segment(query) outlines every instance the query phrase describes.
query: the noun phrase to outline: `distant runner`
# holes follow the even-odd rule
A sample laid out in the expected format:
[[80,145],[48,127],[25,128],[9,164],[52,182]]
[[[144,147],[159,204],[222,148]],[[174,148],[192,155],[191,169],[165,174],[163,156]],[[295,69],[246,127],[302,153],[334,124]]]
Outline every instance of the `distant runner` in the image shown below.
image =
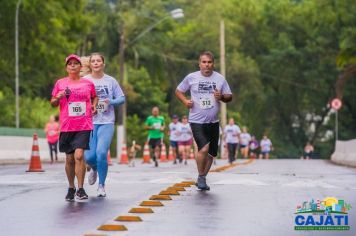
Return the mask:
[[152,115],[147,118],[145,122],[145,129],[148,130],[148,136],[150,148],[151,148],[153,153],[153,157],[152,158],[155,164],[155,167],[158,167],[158,160],[160,157],[160,151],[164,134],[165,125],[165,121],[163,116],[159,116],[159,108],[156,106],[152,108]]
[[228,125],[225,126],[223,135],[224,143],[226,143],[228,151],[228,155],[229,163],[231,164],[235,161],[235,157],[238,147],[240,134],[241,132],[240,128],[235,123],[234,119],[230,117]]
[[249,148],[249,143],[251,140],[251,135],[247,132],[247,128],[245,127],[243,127],[242,132],[240,135],[240,148],[242,156],[242,158],[248,158]]
[[249,146],[250,158],[257,158],[258,154],[258,152],[257,154],[258,150],[259,144],[255,137],[256,136],[251,136],[251,142],[250,140]]
[[187,116],[183,116],[182,118],[182,122],[179,129],[180,133],[178,145],[179,145],[179,151],[180,155],[184,161],[184,164],[187,165],[187,159],[189,159],[190,151],[191,151],[191,147],[193,143],[193,137],[191,128],[189,122],[188,124],[188,120]]
[[53,115],[51,115],[47,124],[46,125],[44,130],[46,134],[46,138],[49,145],[49,148],[51,160],[51,165],[54,161],[53,153],[55,156],[55,161],[58,161],[58,142],[60,130],[59,124],[56,120],[55,116]]
[[174,161],[173,164],[177,164],[177,155],[178,143],[180,135],[180,131],[179,131],[181,123],[180,123],[177,115],[172,115],[172,121],[169,125],[169,129],[168,133],[170,138],[170,146],[172,150],[173,156]]
[[260,157],[267,159],[269,159],[269,154],[273,149],[272,142],[268,138],[266,134],[262,137],[264,138],[260,141],[261,153]]

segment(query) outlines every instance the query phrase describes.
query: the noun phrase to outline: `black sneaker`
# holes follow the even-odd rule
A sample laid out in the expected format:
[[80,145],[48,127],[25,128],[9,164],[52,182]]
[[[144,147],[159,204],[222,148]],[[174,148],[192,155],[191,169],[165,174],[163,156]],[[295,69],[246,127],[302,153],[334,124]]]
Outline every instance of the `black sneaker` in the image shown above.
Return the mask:
[[174,160],[173,164],[177,164],[177,162],[178,161]]
[[155,167],[158,167],[158,163],[156,159],[155,162]]
[[83,200],[88,199],[88,196],[83,188],[79,188],[77,192],[76,191],[76,196],[78,200]]
[[196,185],[199,190],[205,191],[209,191],[210,189],[210,188],[206,183],[206,177],[204,176],[199,176],[197,180],[197,181]]
[[187,165],[187,160],[185,160],[184,164]]
[[68,188],[68,192],[65,198],[66,201],[74,201],[76,190],[75,188]]

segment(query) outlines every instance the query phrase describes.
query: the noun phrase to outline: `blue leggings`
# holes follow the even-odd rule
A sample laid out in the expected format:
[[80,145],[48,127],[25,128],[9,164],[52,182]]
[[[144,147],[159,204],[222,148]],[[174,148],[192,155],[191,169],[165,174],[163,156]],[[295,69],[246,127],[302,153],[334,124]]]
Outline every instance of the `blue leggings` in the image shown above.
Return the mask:
[[107,176],[108,169],[107,156],[110,146],[114,132],[114,124],[95,124],[94,127],[93,134],[90,138],[90,150],[85,150],[85,157],[87,164],[89,164],[94,171],[98,170],[99,180],[99,184],[105,185],[105,181]]

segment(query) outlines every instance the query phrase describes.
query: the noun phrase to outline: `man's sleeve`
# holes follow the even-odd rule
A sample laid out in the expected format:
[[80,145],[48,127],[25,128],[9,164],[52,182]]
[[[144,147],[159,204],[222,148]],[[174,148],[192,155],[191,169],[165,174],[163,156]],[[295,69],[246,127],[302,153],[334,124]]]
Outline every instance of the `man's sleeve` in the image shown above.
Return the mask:
[[189,75],[187,75],[183,80],[177,87],[177,91],[178,90],[185,93],[187,91],[190,89],[189,79]]
[[231,90],[226,80],[225,79],[222,86],[222,90],[221,93],[224,94],[232,94]]

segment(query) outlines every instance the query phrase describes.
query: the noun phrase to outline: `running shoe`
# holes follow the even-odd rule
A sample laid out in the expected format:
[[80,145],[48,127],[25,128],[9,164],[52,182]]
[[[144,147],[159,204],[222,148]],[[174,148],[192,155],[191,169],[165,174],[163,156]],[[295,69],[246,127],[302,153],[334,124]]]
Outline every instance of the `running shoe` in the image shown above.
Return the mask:
[[158,167],[158,163],[156,159],[155,162],[155,167]]
[[66,201],[74,201],[76,190],[75,188],[68,188],[68,192],[65,198]]
[[97,197],[106,197],[106,194],[104,186],[100,184],[97,190]]
[[76,196],[78,200],[83,200],[88,199],[88,196],[83,188],[79,188],[77,192],[76,191]]
[[206,183],[206,177],[204,176],[199,176],[197,180],[197,181],[196,185],[199,190],[205,191],[209,191],[210,189],[210,188]]
[[185,160],[184,164],[187,165],[187,160]]
[[173,164],[177,164],[177,162],[178,161],[174,160]]
[[97,171],[94,171],[92,168],[88,176],[88,181],[89,185],[91,185],[95,184],[95,183],[97,179]]

